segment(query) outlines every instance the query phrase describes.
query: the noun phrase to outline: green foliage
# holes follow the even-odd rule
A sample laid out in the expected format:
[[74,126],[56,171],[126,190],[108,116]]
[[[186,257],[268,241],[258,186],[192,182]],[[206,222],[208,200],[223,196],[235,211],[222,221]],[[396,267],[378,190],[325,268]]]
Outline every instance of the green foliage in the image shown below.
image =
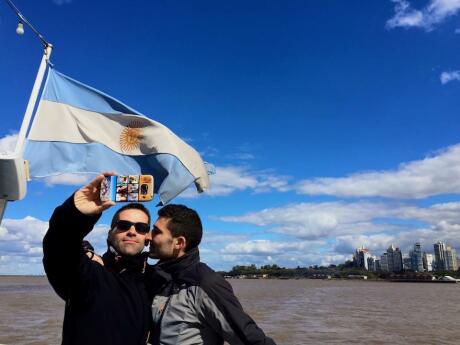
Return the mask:
[[346,261],[344,264],[324,266],[317,265],[308,267],[284,268],[275,264],[262,266],[258,268],[254,264],[247,266],[242,265],[234,266],[230,272],[221,272],[223,275],[235,277],[244,275],[249,278],[258,277],[265,275],[274,278],[326,278],[329,276],[332,278],[346,278],[350,275],[366,275],[369,280],[384,280],[397,278],[418,279],[429,279],[433,276],[439,277],[447,275],[451,276],[455,278],[460,278],[460,270],[456,271],[427,272],[423,273],[408,271],[397,273],[381,271],[377,272],[368,271],[360,268],[354,267],[352,261]]

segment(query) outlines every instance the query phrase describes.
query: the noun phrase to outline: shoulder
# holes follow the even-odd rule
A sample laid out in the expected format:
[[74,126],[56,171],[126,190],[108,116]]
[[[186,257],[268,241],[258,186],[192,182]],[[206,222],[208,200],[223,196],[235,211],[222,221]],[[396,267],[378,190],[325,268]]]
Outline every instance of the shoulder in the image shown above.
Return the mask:
[[216,287],[228,284],[225,280],[220,274],[215,272],[214,270],[204,263],[200,263],[197,264],[190,267],[182,272],[180,279],[185,282],[189,285],[195,285],[200,287],[206,290],[216,288]]
[[198,285],[211,297],[223,296],[233,294],[232,286],[224,279],[222,275],[216,272],[204,263],[199,263],[196,268],[196,272],[198,280]]

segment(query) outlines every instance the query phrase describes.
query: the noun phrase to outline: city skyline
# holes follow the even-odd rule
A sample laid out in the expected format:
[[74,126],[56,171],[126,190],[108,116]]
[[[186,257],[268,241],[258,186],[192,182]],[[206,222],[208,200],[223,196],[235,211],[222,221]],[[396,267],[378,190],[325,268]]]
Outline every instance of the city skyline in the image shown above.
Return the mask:
[[460,259],[456,253],[456,249],[450,245],[438,240],[433,246],[433,253],[426,251],[420,242],[415,242],[412,249],[406,254],[401,251],[399,247],[395,247],[393,243],[389,246],[387,250],[380,255],[372,255],[368,249],[363,246],[357,248],[352,256],[352,261],[355,267],[366,269],[364,270],[375,271],[402,272],[407,270],[417,272],[442,271],[457,271]]

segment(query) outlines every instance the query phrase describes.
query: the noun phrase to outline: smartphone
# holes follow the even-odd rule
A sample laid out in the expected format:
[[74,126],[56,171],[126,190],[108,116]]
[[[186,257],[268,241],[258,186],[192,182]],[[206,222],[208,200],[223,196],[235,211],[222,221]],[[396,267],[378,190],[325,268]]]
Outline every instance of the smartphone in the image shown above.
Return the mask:
[[101,182],[100,191],[100,197],[101,201],[128,202],[139,202],[150,201],[153,199],[154,179],[152,175],[120,175],[116,176],[108,176]]

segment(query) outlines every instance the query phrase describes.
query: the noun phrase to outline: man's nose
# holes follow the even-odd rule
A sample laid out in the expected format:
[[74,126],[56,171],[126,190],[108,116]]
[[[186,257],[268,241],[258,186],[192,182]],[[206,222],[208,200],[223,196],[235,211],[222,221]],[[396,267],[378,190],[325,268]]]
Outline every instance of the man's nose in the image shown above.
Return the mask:
[[135,236],[137,235],[137,232],[135,228],[134,223],[129,229],[127,233],[128,235]]

